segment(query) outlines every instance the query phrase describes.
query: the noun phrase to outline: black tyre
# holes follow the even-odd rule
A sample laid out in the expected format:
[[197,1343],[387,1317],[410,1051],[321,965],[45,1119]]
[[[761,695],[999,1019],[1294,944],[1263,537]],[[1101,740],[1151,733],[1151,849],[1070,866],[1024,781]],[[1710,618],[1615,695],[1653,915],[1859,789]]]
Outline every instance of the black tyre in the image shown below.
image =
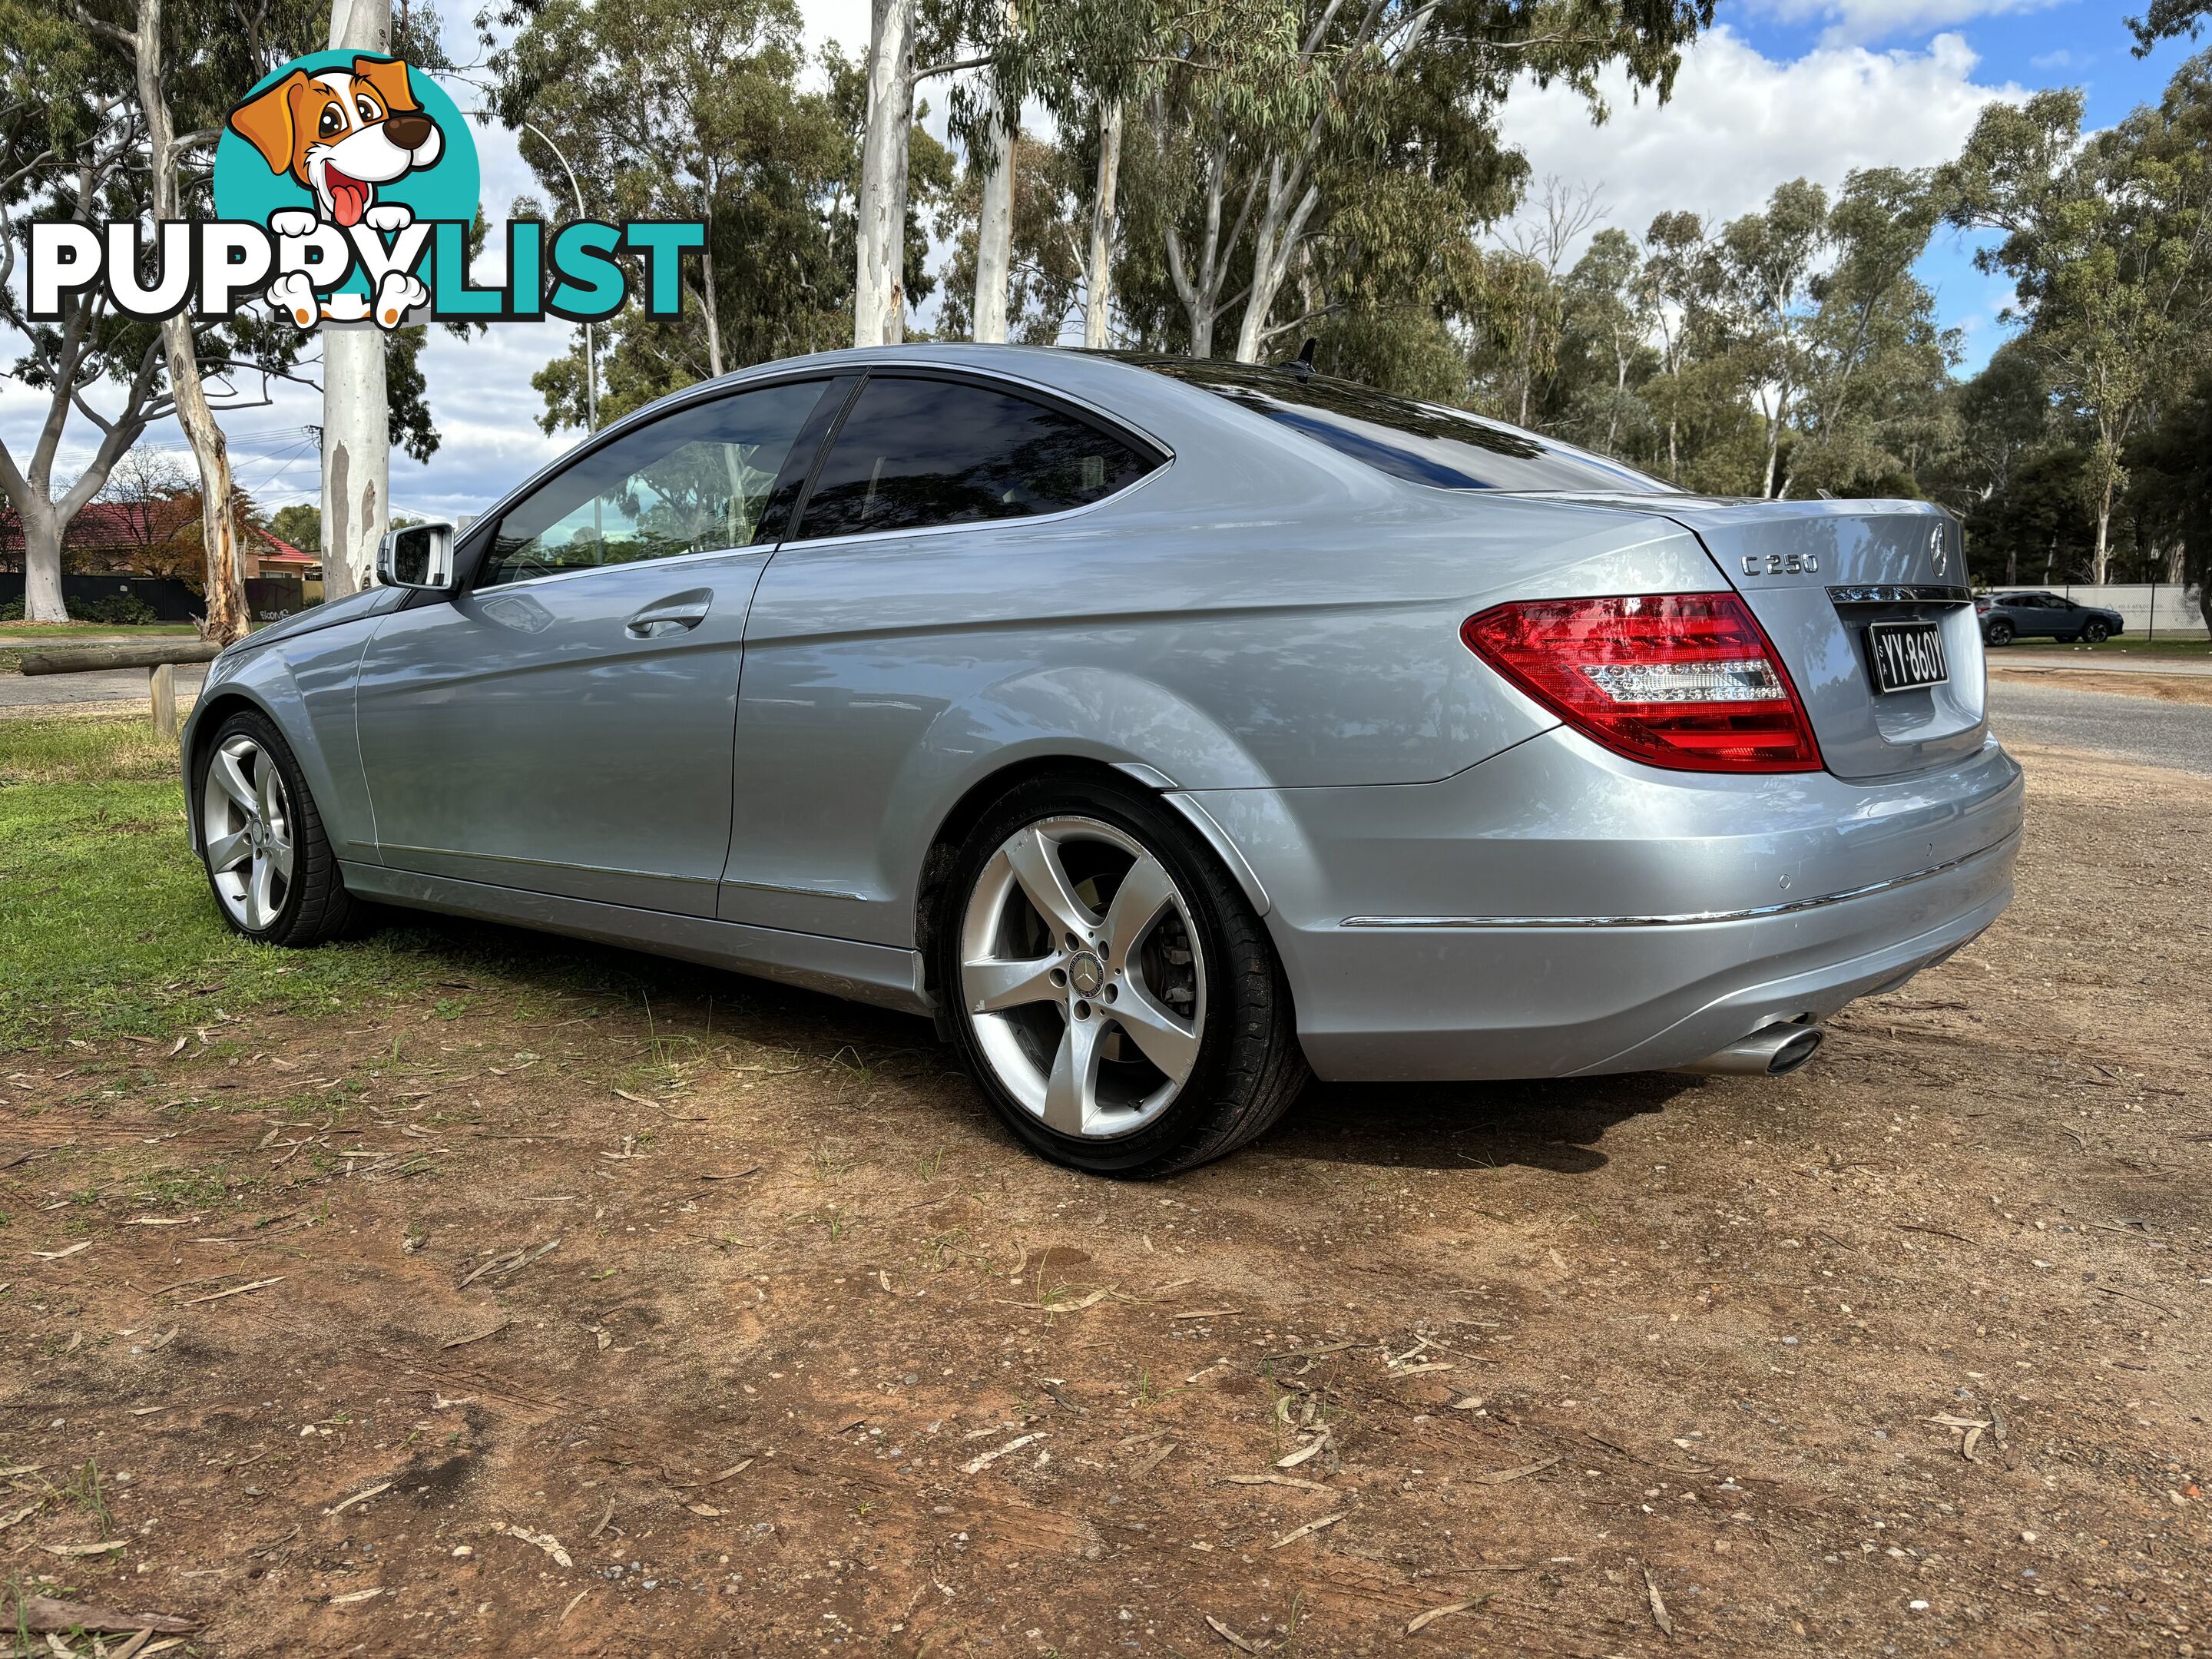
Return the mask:
[[1989,622],[1984,629],[1985,642],[1990,647],[2001,647],[2009,644],[2014,637],[2014,625],[2002,617]]
[[1164,1177],[1220,1157],[1258,1136],[1279,1120],[1308,1080],[1287,985],[1267,933],[1240,890],[1201,839],[1147,790],[1105,780],[1043,779],[1018,786],[986,812],[956,856],[943,890],[933,951],[936,980],[962,1059],[997,1115],[1018,1139],[1052,1161],[1087,1172],[1131,1178]]
[[371,908],[349,894],[296,758],[275,725],[258,712],[242,711],[224,720],[202,752],[195,803],[204,866],[221,913],[234,930],[252,939],[286,946],[306,947],[361,932],[372,921]]
[[2100,620],[2088,623],[2081,631],[2081,637],[2089,644],[2095,645],[2104,643],[2111,635],[2111,627],[2106,623]]

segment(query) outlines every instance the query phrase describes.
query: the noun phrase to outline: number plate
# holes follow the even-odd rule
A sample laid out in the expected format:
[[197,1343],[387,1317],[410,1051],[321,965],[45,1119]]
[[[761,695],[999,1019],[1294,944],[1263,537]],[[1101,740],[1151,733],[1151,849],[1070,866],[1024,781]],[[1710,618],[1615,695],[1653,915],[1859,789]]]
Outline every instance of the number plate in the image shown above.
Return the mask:
[[1940,623],[1930,621],[1875,622],[1868,625],[1869,647],[1877,690],[1883,694],[1941,684],[1948,679]]

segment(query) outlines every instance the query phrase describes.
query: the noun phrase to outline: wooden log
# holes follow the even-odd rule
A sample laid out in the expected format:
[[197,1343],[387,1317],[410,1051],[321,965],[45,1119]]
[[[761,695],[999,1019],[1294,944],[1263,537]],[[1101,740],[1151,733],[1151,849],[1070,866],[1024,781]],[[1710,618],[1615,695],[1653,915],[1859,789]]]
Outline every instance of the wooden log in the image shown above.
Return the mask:
[[222,647],[214,643],[180,638],[168,643],[101,647],[87,647],[26,652],[20,660],[21,672],[29,676],[131,668],[152,668],[163,665],[211,662]]
[[166,739],[174,740],[178,735],[177,709],[173,665],[163,662],[149,669],[149,689],[152,716],[158,735]]

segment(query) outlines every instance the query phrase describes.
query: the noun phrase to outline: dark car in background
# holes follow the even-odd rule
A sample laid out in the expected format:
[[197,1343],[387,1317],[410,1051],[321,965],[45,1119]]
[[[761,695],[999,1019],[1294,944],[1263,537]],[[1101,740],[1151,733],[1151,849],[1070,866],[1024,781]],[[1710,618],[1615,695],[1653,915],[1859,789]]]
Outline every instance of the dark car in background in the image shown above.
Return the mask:
[[1993,647],[2008,644],[2015,638],[2048,636],[2069,644],[2081,640],[2094,645],[2124,632],[2123,618],[2118,611],[2083,605],[2068,598],[2041,591],[1992,593],[1975,599],[1977,615],[1985,643]]

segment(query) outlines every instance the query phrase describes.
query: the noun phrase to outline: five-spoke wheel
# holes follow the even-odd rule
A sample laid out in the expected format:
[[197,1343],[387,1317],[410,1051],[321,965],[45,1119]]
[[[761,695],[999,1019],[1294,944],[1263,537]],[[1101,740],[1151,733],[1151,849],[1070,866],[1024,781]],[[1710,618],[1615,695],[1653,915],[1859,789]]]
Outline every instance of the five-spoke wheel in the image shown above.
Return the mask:
[[1002,1086],[1048,1127],[1068,1136],[1114,1137],[1140,1127],[1170,1105],[1196,1064],[1206,1013],[1205,963],[1192,926],[1190,903],[1160,860],[1129,835],[1093,817],[1066,816],[1026,824],[1003,841],[968,897],[961,933],[961,995],[983,1054]]
[[273,723],[258,711],[241,710],[228,718],[198,749],[196,800],[199,842],[211,886],[228,924],[252,939],[283,945],[309,945],[358,929],[368,914],[348,892],[296,760]]
[[1246,898],[1191,832],[1148,791],[1103,780],[1035,781],[1015,789],[971,831],[944,897],[935,975],[964,1059],[1001,1118],[1025,1141],[1062,1163],[1103,1173],[1164,1175],[1218,1156],[1260,1133],[1288,1106],[1306,1075],[1273,945]]
[[239,732],[210,748],[202,793],[203,836],[209,870],[217,896],[231,916],[248,933],[266,932],[283,909],[295,872],[295,851],[289,794],[283,776],[266,750],[251,735]]

